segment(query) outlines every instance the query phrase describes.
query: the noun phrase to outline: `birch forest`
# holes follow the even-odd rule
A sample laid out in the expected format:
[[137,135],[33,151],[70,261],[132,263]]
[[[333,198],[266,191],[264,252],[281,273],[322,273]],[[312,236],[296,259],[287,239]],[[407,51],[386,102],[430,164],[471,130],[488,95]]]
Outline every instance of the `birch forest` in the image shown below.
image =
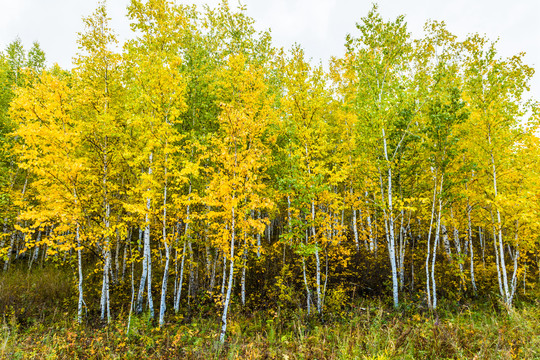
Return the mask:
[[[376,6],[357,20],[356,30],[343,39],[344,54],[323,65],[307,57],[300,43],[287,50],[274,47],[270,31],[259,32],[245,7],[231,6],[225,1],[215,8],[189,6],[163,0],[131,0],[128,11],[132,37],[120,45],[103,2],[82,23],[72,70],[49,64],[38,42],[26,50],[17,38],[0,54],[0,272],[0,311],[3,315],[2,354],[10,359],[20,350],[25,358],[48,358],[30,345],[5,345],[36,323],[64,321],[65,348],[48,349],[59,358],[125,358],[131,343],[147,341],[143,358],[280,358],[359,358],[372,359],[401,358],[420,347],[419,329],[389,320],[451,332],[447,313],[460,314],[486,304],[484,315],[528,317],[523,308],[538,312],[540,269],[540,170],[539,107],[527,90],[535,69],[523,62],[524,52],[503,58],[497,51],[497,42],[475,33],[459,39],[442,21],[426,21],[423,34],[410,34],[405,16],[385,20]],[[373,332],[374,321],[389,321],[378,329],[392,329],[395,339],[370,350],[373,339],[357,352],[332,352],[338,345],[324,345],[320,353],[302,342],[324,327],[354,326],[354,314],[367,318],[363,336]],[[49,309],[20,295],[37,296],[30,282],[16,283],[35,273],[52,287],[58,281],[43,274],[62,273],[67,283],[65,291],[42,297],[56,303]],[[540,347],[537,335],[524,335],[519,346],[501,339],[499,322],[497,349],[533,357]],[[69,335],[92,337],[91,331],[124,340],[100,347],[70,348]],[[250,336],[264,339],[252,348],[238,345],[259,316],[263,319]],[[445,342],[439,339],[410,358],[433,358],[428,352]],[[482,348],[461,351],[444,358],[473,358]],[[204,339],[211,350],[197,349],[197,339]],[[527,350],[526,338],[538,347]]]

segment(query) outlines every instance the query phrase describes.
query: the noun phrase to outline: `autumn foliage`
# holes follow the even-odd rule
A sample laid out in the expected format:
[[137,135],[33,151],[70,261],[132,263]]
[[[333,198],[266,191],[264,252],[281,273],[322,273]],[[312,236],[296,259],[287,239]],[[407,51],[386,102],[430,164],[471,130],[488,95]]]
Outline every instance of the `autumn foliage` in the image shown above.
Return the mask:
[[221,313],[220,341],[225,341],[229,309],[272,309],[305,312],[322,320],[342,316],[357,298],[382,296],[397,309],[411,303],[436,311],[440,298],[453,301],[494,296],[507,308],[537,287],[539,267],[540,166],[538,104],[527,98],[528,83],[535,72],[522,61],[523,53],[504,59],[497,54],[496,44],[476,34],[460,40],[441,22],[427,22],[424,36],[416,39],[407,31],[405,17],[385,21],[374,7],[345,40],[345,56],[332,59],[327,68],[312,65],[299,45],[287,51],[273,47],[270,32],[257,32],[245,9],[232,10],[225,1],[215,9],[202,10],[162,0],[132,0],[127,10],[134,36],[120,48],[103,4],[85,20],[72,70],[44,66],[44,56],[36,43],[28,55],[16,40],[0,58],[0,217],[3,222],[0,246],[3,268],[69,266],[73,269],[73,296],[68,307],[77,308],[78,322],[101,318],[105,323],[124,315],[129,333],[132,315],[144,312],[160,326],[190,312]]

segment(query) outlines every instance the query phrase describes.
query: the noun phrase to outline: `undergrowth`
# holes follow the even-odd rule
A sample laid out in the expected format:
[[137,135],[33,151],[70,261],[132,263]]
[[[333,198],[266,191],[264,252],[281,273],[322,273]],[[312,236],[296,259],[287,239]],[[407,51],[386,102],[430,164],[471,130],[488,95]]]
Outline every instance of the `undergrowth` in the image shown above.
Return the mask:
[[518,302],[513,310],[504,309],[496,298],[459,304],[442,300],[437,312],[431,312],[416,302],[404,300],[401,308],[395,311],[382,299],[361,299],[347,308],[327,314],[324,318],[306,314],[302,309],[272,309],[252,311],[241,307],[237,302],[231,309],[226,343],[222,345],[217,341],[220,323],[219,312],[186,318],[181,314],[169,316],[165,325],[161,328],[146,314],[131,316],[128,333],[128,313],[122,312],[109,325],[85,317],[85,322],[79,326],[73,306],[66,303],[73,302],[72,286],[63,271],[50,269],[27,272],[19,270],[0,279],[0,304],[3,312],[0,336],[0,357],[7,359],[214,359],[449,359],[540,359],[540,303],[536,301]]

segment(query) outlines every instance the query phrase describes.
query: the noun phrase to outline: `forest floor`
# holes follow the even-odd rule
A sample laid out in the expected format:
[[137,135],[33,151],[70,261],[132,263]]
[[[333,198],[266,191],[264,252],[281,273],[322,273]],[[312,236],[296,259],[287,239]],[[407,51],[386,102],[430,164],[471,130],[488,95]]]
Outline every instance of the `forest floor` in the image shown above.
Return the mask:
[[504,309],[496,298],[490,298],[461,304],[446,302],[442,298],[437,314],[420,305],[404,300],[400,310],[395,311],[382,299],[359,299],[356,305],[338,309],[324,318],[308,316],[301,310],[243,310],[238,303],[231,308],[226,342],[221,346],[217,340],[220,323],[219,311],[204,312],[204,316],[194,311],[189,318],[171,315],[161,329],[145,315],[132,316],[128,335],[128,312],[120,312],[109,325],[87,319],[97,317],[89,314],[82,325],[77,324],[73,284],[70,274],[50,268],[28,271],[16,270],[0,275],[0,309],[2,316],[0,335],[0,359],[177,359],[377,359],[540,359],[540,300],[518,302],[512,310]]

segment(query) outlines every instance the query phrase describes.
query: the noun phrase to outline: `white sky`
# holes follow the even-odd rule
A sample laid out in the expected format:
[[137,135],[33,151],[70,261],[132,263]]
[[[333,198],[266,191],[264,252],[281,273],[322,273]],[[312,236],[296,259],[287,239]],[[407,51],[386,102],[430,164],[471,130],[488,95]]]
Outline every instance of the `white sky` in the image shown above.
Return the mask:
[[[540,0],[378,0],[379,10],[385,19],[392,19],[401,14],[405,14],[409,30],[415,38],[421,36],[424,23],[427,19],[444,20],[449,30],[460,37],[476,32],[487,35],[492,40],[499,38],[498,50],[502,56],[509,56],[523,51],[527,53],[524,62],[538,69],[531,85],[531,96],[540,100],[540,27],[538,23],[540,14]],[[303,46],[307,55],[317,62],[321,60],[324,64],[333,55],[339,56],[343,53],[345,35],[349,33],[356,34],[355,24],[371,9],[372,0],[241,0],[248,7],[248,15],[256,19],[256,27],[260,30],[271,28],[274,44],[288,49],[295,41]],[[83,28],[81,18],[92,13],[97,4],[97,0],[0,0],[0,49],[4,50],[8,43],[19,36],[28,50],[33,41],[38,41],[46,53],[48,65],[56,62],[64,68],[71,68],[71,57],[77,52],[76,36]],[[120,39],[130,37],[128,23],[125,17],[128,0],[108,0],[108,11]],[[216,5],[220,0],[183,1],[189,3]],[[230,5],[235,5],[238,0],[230,0]]]

